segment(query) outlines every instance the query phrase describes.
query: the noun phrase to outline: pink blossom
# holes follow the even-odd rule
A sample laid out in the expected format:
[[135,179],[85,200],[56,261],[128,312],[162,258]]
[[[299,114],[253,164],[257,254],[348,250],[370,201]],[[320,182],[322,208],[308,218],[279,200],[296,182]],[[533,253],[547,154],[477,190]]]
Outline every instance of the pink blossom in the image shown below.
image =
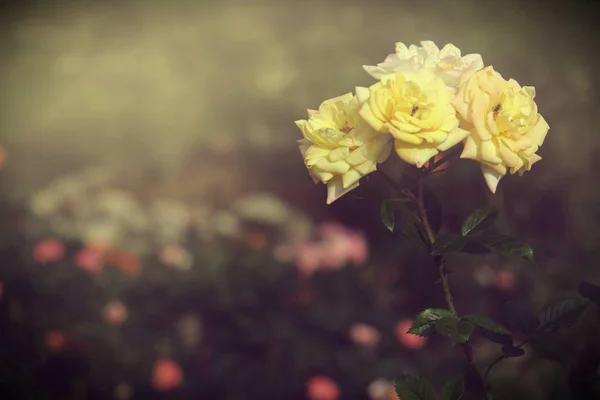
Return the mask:
[[327,250],[327,265],[331,268],[337,269],[349,262],[358,265],[364,264],[368,257],[368,245],[363,235],[348,228],[340,224],[332,223],[325,223],[320,226],[319,231]]
[[124,304],[119,301],[111,301],[106,304],[103,310],[103,316],[106,322],[112,325],[120,325],[124,323],[127,318],[128,314],[127,309]]
[[421,348],[425,345],[426,341],[426,337],[411,334],[407,333],[412,325],[413,321],[406,319],[398,322],[396,325],[395,333],[398,340],[405,347],[411,349],[417,349]]
[[6,153],[5,149],[1,146],[0,147],[0,169],[3,167],[6,161]]
[[511,290],[516,286],[517,280],[513,272],[504,269],[500,271],[496,274],[495,284],[498,289],[505,290]]
[[381,339],[381,335],[379,331],[374,327],[367,324],[360,323],[352,326],[349,331],[349,336],[356,344],[361,345],[367,347],[375,347],[379,343]]
[[44,343],[46,347],[52,351],[57,352],[64,348],[66,342],[66,338],[63,332],[56,330],[52,330],[54,331],[49,331],[45,333],[44,338]]
[[167,266],[173,267],[179,269],[185,270],[190,269],[193,263],[192,256],[188,250],[181,246],[176,244],[170,244],[162,247],[159,253],[159,258],[161,262]]
[[336,400],[340,398],[340,390],[338,386],[334,381],[327,377],[321,376],[315,376],[310,379],[306,384],[307,396],[309,400]]
[[64,255],[66,250],[64,244],[57,239],[51,238],[38,241],[34,246],[33,251],[33,260],[40,264],[59,261]]
[[104,254],[102,250],[98,248],[94,247],[87,247],[78,251],[75,257],[75,265],[85,271],[92,273],[96,273],[100,272],[103,268],[104,264]]
[[301,273],[306,276],[312,276],[321,266],[323,255],[323,249],[319,243],[307,242],[299,244],[296,248],[296,253],[295,262]]
[[153,366],[152,385],[156,391],[169,391],[179,386],[183,379],[183,373],[179,364],[171,359],[160,359],[155,362]]

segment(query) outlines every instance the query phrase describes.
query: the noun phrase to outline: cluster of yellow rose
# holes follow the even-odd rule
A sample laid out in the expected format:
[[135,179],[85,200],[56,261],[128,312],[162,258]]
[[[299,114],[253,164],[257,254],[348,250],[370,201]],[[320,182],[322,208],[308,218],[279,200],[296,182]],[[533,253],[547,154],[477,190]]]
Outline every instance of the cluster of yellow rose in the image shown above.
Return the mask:
[[521,87],[514,79],[506,80],[490,66],[485,68],[480,54],[470,54],[462,57],[459,49],[449,43],[440,50],[432,41],[423,41],[420,46],[396,43],[395,52],[376,66],[364,66],[365,71],[380,81],[368,88],[357,87],[355,94],[349,93],[323,102],[317,110],[308,110],[308,120],[295,121],[305,137],[298,142],[306,165],[315,182],[327,183],[329,204],[358,186],[360,178],[376,170],[378,164],[385,161],[393,149],[402,160],[419,168],[436,155],[462,143],[463,147],[461,158],[473,159],[479,162],[488,187],[494,194],[499,181],[508,172],[521,174],[542,158],[536,154],[550,127],[539,113],[534,101],[535,91],[533,87]]

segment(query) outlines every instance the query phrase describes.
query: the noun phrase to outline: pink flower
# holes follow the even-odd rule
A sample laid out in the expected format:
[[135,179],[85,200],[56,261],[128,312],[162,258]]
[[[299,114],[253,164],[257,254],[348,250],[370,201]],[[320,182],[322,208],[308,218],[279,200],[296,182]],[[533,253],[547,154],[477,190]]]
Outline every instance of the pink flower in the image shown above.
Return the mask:
[[176,244],[164,245],[159,252],[159,260],[167,266],[173,267],[177,269],[185,270],[190,269],[193,263],[192,255],[186,249],[179,245]]
[[379,343],[381,339],[381,335],[379,331],[374,327],[370,325],[360,323],[352,326],[349,331],[349,336],[356,344],[361,345],[367,347],[375,347]]
[[296,248],[296,254],[295,261],[296,265],[302,274],[308,277],[313,275],[321,266],[323,255],[323,249],[319,243],[306,242],[299,244]]
[[495,284],[497,288],[503,290],[507,291],[513,289],[517,282],[517,280],[513,272],[506,270],[500,270],[496,275]]
[[33,260],[40,264],[59,261],[64,255],[66,250],[64,244],[57,239],[51,238],[49,239],[44,239],[39,241],[34,245],[33,252]]
[[1,146],[0,147],[0,169],[3,167],[6,161],[6,153],[5,149]]
[[119,301],[111,301],[104,306],[103,312],[103,316],[106,322],[112,325],[120,325],[124,323],[128,315],[128,311],[124,304]]
[[368,257],[368,245],[363,235],[357,232],[351,230],[340,224],[325,223],[320,227],[319,231],[326,249],[325,266],[332,269],[339,269],[349,262],[358,265],[364,264]]
[[395,333],[398,340],[403,346],[409,349],[417,349],[421,348],[425,345],[426,341],[426,337],[411,334],[407,333],[412,325],[413,321],[406,319],[398,322],[396,325]]
[[65,335],[60,331],[55,330],[53,331],[49,331],[45,333],[44,338],[44,343],[46,347],[50,350],[54,352],[58,352],[64,348],[66,341]]
[[155,362],[153,367],[152,384],[155,390],[162,391],[168,391],[177,387],[180,385],[183,379],[183,373],[181,368],[178,363],[170,359],[160,359]]
[[85,271],[92,273],[96,273],[100,272],[103,268],[104,264],[104,254],[102,250],[98,248],[94,247],[87,247],[78,251],[75,257],[75,265]]
[[340,390],[338,386],[334,381],[327,377],[321,376],[315,376],[310,379],[306,384],[307,396],[309,400],[336,400],[340,398]]

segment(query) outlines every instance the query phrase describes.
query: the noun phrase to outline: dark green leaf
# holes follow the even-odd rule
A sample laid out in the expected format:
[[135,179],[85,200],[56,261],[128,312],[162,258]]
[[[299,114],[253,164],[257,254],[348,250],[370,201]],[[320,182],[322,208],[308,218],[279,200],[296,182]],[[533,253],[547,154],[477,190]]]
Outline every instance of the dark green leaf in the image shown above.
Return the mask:
[[495,343],[501,344],[504,345],[511,345],[511,347],[513,343],[513,339],[512,335],[508,334],[502,334],[492,331],[487,330],[483,328],[480,328],[483,337]]
[[436,396],[434,388],[429,382],[422,378],[411,375],[405,375],[397,380],[396,383],[395,388],[399,398],[403,400],[435,400]]
[[489,247],[490,249],[509,256],[517,256],[525,259],[531,262],[534,262],[533,255],[533,248],[528,244],[524,243],[517,239],[506,235],[494,233],[492,234],[485,234],[478,238],[479,242],[485,246]]
[[471,336],[475,328],[474,324],[468,321],[460,319],[457,324],[455,334],[451,335],[451,339],[456,343],[465,343]]
[[471,321],[470,322],[477,326],[485,329],[491,331],[501,334],[509,334],[510,332],[503,326],[497,323],[491,319],[485,316],[479,315],[472,314],[461,317],[461,320]]
[[464,379],[460,376],[445,382],[442,387],[441,396],[442,400],[462,400],[465,390]]
[[527,336],[533,333],[538,328],[538,319],[525,304],[521,304],[513,302],[508,302],[505,307],[505,315],[507,319],[507,322],[512,328],[517,329]]
[[538,332],[530,337],[529,343],[533,349],[537,354],[550,360],[552,360],[565,365],[569,360],[569,354],[566,349],[546,334]]
[[441,255],[455,252],[459,252],[463,249],[467,242],[466,238],[456,235],[445,235],[437,238],[432,246],[432,255]]
[[471,235],[475,235],[485,231],[493,225],[497,217],[499,212],[496,207],[487,207],[480,209],[476,210],[468,216],[462,224],[461,233],[464,236]]
[[434,323],[435,328],[438,333],[446,335],[450,335],[456,332],[458,322],[458,318],[453,316],[451,317],[445,317],[438,320]]
[[578,291],[580,294],[596,304],[596,305],[600,306],[600,287],[590,283],[584,280],[582,280],[578,287]]
[[450,318],[455,317],[450,310],[444,309],[424,309],[415,319],[411,327],[407,333],[422,336],[429,336],[435,333],[434,325],[436,321],[440,320],[442,318]]
[[463,321],[453,316],[451,317],[445,317],[440,319],[435,322],[434,326],[437,333],[443,334],[449,336],[453,342],[458,343],[463,343],[467,341],[471,335],[474,329],[474,325],[468,321]]
[[538,317],[539,323],[538,329],[544,331],[551,331],[562,328],[568,328],[576,322],[583,313],[589,304],[588,300],[581,298],[567,298],[555,301],[544,308],[540,313]]
[[467,236],[469,237],[464,237],[467,241],[465,245],[461,251],[462,253],[473,254],[487,254],[492,251],[489,247],[484,245],[474,238]]
[[389,200],[386,200],[381,203],[380,216],[381,220],[384,225],[390,232],[394,232],[395,224],[395,212],[393,203]]
[[502,353],[505,357],[510,358],[519,357],[525,354],[525,352],[522,348],[518,347],[516,347],[511,344],[512,345],[503,345],[502,348]]

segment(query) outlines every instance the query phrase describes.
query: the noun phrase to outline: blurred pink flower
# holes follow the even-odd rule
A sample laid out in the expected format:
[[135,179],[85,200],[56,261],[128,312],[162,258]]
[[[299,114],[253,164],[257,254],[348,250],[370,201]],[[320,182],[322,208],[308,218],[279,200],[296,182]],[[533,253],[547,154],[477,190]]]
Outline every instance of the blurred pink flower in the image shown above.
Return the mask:
[[498,289],[507,291],[512,289],[516,286],[517,280],[513,272],[508,270],[503,269],[499,271],[496,275],[495,284]]
[[0,169],[3,167],[6,161],[6,152],[4,148],[5,147],[0,146]]
[[379,331],[374,327],[370,325],[360,323],[352,326],[349,331],[349,336],[356,344],[361,345],[367,347],[375,347],[379,343],[381,339],[381,335]]
[[405,347],[411,349],[417,349],[421,348],[425,345],[426,341],[426,337],[411,334],[407,333],[412,325],[413,321],[408,319],[397,322],[395,330],[396,336],[399,342]]
[[343,267],[346,263],[351,263],[355,265],[360,265],[365,263],[368,257],[368,245],[363,235],[348,228],[340,224],[334,223],[323,223],[318,230],[323,239],[323,243],[326,249],[326,257],[325,261],[326,267],[337,269]]
[[38,263],[58,262],[64,255],[66,250],[64,244],[57,239],[51,238],[49,239],[44,239],[39,241],[34,245],[33,252],[33,259]]
[[87,247],[78,251],[75,257],[75,265],[85,271],[92,273],[96,273],[100,272],[103,268],[104,264],[104,252],[100,249],[96,247]]
[[44,338],[44,343],[46,347],[50,350],[54,352],[58,352],[63,349],[66,343],[66,337],[61,331],[55,330],[53,331],[49,331],[45,333]]
[[160,359],[154,362],[152,380],[152,385],[155,390],[162,391],[167,391],[175,388],[179,386],[183,379],[183,373],[179,364],[171,359]]
[[183,247],[177,244],[170,244],[162,247],[159,252],[158,256],[160,261],[167,266],[173,267],[179,269],[185,270],[190,269],[193,263],[193,258],[189,251]]
[[307,396],[309,400],[336,400],[340,398],[340,390],[338,386],[334,381],[327,377],[321,376],[315,376],[310,379],[306,384]]
[[103,310],[103,316],[106,322],[112,325],[120,325],[124,323],[128,315],[128,311],[124,304],[119,301],[111,301],[106,304]]
[[[305,276],[311,276],[318,270],[339,270],[349,263],[360,265],[365,263],[368,257],[368,245],[363,235],[347,228],[340,224],[334,223],[323,223],[318,230],[322,240],[302,243],[294,248],[296,265]],[[275,254],[279,257],[283,254]]]
[[393,398],[392,395],[395,392],[394,383],[385,379],[380,378],[372,382],[368,387],[367,391],[369,396],[371,400],[388,400]]
[[313,275],[321,266],[323,255],[323,250],[320,244],[316,242],[306,242],[299,244],[296,248],[296,255],[295,259],[296,265],[302,274],[308,277]]

